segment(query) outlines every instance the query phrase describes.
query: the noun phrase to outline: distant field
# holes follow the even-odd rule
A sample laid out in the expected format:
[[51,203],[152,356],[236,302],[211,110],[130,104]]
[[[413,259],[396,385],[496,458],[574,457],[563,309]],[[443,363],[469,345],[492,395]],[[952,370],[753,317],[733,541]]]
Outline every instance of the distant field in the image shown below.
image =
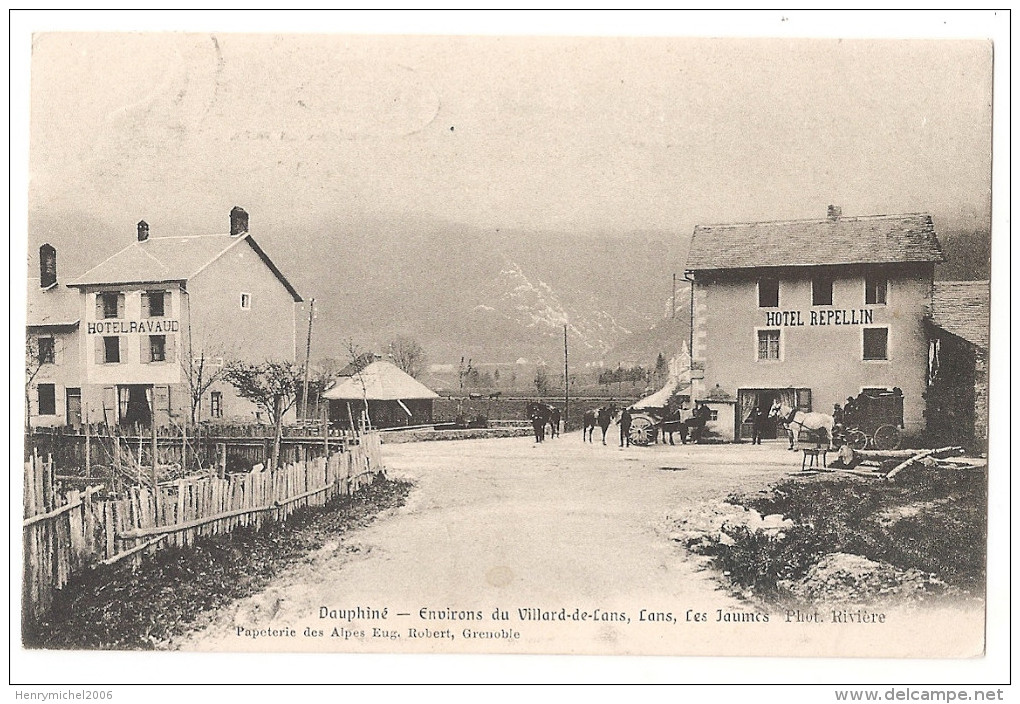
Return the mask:
[[[454,420],[459,416],[463,416],[470,420],[478,416],[482,416],[489,420],[527,420],[525,412],[528,402],[539,401],[563,408],[563,398],[533,398],[517,397],[490,399],[486,397],[481,399],[459,398],[440,398],[435,401],[434,410],[434,421],[441,422]],[[585,411],[594,409],[612,402],[621,407],[634,401],[637,397],[607,397],[603,398],[583,398],[570,400],[566,429],[571,430],[579,429]]]

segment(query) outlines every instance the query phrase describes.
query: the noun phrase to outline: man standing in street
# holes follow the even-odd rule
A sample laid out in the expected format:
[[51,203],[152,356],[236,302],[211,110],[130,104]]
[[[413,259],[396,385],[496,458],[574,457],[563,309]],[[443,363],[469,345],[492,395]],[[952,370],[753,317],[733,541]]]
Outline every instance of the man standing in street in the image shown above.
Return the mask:
[[632,422],[632,416],[629,408],[625,408],[622,412],[619,420],[620,436],[620,446],[622,447],[630,445],[630,439],[629,435]]

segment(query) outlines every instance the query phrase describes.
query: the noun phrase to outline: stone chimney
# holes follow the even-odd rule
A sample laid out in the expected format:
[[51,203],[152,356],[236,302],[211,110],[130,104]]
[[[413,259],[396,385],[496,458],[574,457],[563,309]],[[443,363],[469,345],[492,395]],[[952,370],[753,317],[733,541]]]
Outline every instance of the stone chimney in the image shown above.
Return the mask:
[[839,220],[842,214],[841,206],[829,205],[828,207],[827,216],[829,220],[834,221]]
[[230,212],[230,236],[236,236],[248,232],[248,213],[243,209],[236,205]]
[[40,278],[40,288],[47,289],[56,284],[57,280],[56,257],[56,252],[55,248],[48,244],[42,244],[39,250]]
[[149,237],[149,226],[144,220],[140,220],[137,225],[137,238],[139,242],[145,242]]

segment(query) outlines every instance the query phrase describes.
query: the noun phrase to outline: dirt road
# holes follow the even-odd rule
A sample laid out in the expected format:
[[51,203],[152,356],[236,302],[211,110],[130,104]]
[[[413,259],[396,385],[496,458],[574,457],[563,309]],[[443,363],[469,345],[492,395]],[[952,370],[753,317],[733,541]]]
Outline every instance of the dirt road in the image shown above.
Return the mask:
[[626,653],[717,654],[775,654],[783,641],[812,654],[843,651],[857,641],[870,650],[878,633],[788,619],[785,613],[762,614],[721,590],[702,562],[668,539],[668,517],[695,502],[720,500],[734,490],[759,488],[799,468],[800,457],[785,450],[785,444],[631,447],[585,443],[574,433],[537,445],[529,437],[388,445],[383,449],[390,476],[416,483],[405,505],[381,516],[372,526],[337,540],[278,578],[265,593],[213,616],[208,625],[179,645],[184,650],[249,651]]

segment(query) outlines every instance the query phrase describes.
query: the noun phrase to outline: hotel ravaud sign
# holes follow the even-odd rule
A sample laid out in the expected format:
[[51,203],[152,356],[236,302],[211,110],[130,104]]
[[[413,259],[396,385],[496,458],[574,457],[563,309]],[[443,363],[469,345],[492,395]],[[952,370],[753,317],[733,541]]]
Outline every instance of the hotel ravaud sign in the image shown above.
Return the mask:
[[87,334],[101,334],[105,335],[124,334],[165,334],[179,331],[179,320],[146,320],[134,321],[112,320],[108,321],[87,322]]

